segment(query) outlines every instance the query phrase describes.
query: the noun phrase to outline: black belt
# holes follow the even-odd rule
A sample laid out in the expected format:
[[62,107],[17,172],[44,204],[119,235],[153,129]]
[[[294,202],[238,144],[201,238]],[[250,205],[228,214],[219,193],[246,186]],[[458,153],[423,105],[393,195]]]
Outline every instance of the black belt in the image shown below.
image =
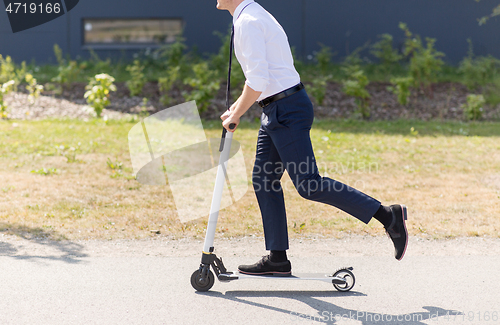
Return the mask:
[[292,95],[296,93],[304,88],[304,84],[300,83],[299,84],[295,86],[285,90],[281,92],[266,98],[261,101],[258,102],[259,106],[263,108],[271,103],[276,101],[287,97]]

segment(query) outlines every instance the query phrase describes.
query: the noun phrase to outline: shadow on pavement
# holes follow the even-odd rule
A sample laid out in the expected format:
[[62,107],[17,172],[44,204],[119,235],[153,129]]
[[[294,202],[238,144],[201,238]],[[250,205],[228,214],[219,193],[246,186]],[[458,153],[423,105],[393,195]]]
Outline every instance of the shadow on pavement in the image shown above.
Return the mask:
[[[326,291],[228,291],[224,293],[211,291],[207,292],[197,292],[197,294],[211,296],[229,300],[277,312],[283,313],[286,318],[291,321],[314,321],[318,323],[331,324],[336,324],[341,321],[355,320],[360,322],[364,325],[383,324],[393,323],[396,324],[425,325],[424,321],[429,320],[438,320],[438,318],[448,316],[452,319],[464,313],[457,311],[444,309],[439,307],[427,306],[421,308],[427,311],[405,314],[388,314],[376,313],[344,308],[318,298],[328,298],[352,296],[366,296],[366,294],[353,291],[348,292]],[[298,312],[253,301],[246,300],[245,298],[279,298],[296,300],[301,302],[316,310],[316,313],[307,315]]]
[[[12,243],[0,242],[0,256],[6,256],[21,260],[52,260],[75,264],[81,262],[81,258],[89,256],[83,252],[84,246],[67,240],[64,236],[54,231],[47,231],[41,228],[33,228],[22,225],[17,225],[0,223],[0,233],[4,233],[10,235],[14,235],[29,242],[36,245],[32,247],[27,247],[23,241],[19,241],[19,246]],[[36,254],[32,254],[33,250]]]

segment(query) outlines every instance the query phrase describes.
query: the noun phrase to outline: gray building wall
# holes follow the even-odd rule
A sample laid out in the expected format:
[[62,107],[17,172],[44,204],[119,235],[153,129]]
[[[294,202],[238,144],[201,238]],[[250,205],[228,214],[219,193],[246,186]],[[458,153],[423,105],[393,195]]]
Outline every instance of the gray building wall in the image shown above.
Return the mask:
[[[467,38],[472,38],[476,55],[491,54],[500,58],[500,19],[494,18],[483,26],[479,26],[476,19],[490,13],[498,0],[484,0],[478,3],[471,0],[272,0],[259,0],[261,4],[277,18],[286,30],[291,45],[295,47],[297,55],[304,57],[319,49],[319,43],[329,46],[337,53],[335,59],[339,60],[352,50],[363,45],[366,41],[377,42],[377,35],[384,33],[392,34],[395,39],[395,46],[401,46],[404,38],[403,32],[398,29],[398,22],[406,22],[413,32],[419,35],[437,38],[436,47],[447,54],[446,60],[450,63],[457,64],[467,53]],[[135,1],[125,0],[82,0],[73,10],[64,16],[35,28],[14,34],[11,31],[5,11],[0,12],[0,54],[12,56],[16,62],[36,60],[37,63],[54,63],[53,44],[58,43],[65,53],[70,53],[72,57],[89,57],[89,51],[83,45],[82,18],[117,18],[180,17],[184,19],[185,27],[184,36],[187,40],[188,45],[196,45],[201,53],[217,51],[220,45],[219,38],[212,33],[216,30],[226,32],[231,22],[231,16],[226,12],[215,10],[216,0],[194,0],[184,1],[148,0]],[[125,54],[129,56],[139,49],[121,50],[109,50],[95,49],[97,54],[102,57],[110,56],[119,57]]]

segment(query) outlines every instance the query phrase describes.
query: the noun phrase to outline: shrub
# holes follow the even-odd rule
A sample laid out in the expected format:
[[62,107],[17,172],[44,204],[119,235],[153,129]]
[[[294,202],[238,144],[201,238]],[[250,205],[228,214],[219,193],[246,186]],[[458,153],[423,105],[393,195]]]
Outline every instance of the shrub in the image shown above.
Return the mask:
[[26,74],[25,79],[28,84],[26,87],[29,93],[28,99],[30,104],[33,105],[40,94],[43,90],[45,88],[41,85],[37,85],[37,79],[32,76],[30,73]]
[[182,80],[187,77],[191,70],[190,59],[190,54],[186,52],[187,47],[185,44],[185,39],[181,37],[176,38],[176,42],[162,48],[159,57],[163,62],[162,66],[167,72],[176,67],[179,67],[178,76],[179,79]]
[[58,74],[52,79],[52,83],[53,81],[61,86],[65,86],[75,81],[77,76],[80,71],[80,69],[76,61],[68,60],[64,59],[61,48],[56,44],[54,46],[54,51],[58,64],[58,70],[57,68]]
[[500,104],[500,77],[497,77],[492,83],[488,84],[485,88],[484,95],[486,103],[493,106]]
[[[342,64],[344,68],[342,69],[344,72],[348,72],[349,70],[348,66],[349,67],[356,67],[357,65],[358,69],[363,63],[363,59],[361,59],[360,52],[364,50],[367,45],[366,43],[365,46],[356,48],[353,52],[346,56]],[[345,69],[347,66],[347,70]],[[349,73],[346,74],[349,75]]]
[[116,91],[116,86],[112,83],[116,80],[114,78],[106,74],[97,74],[94,79],[91,79],[89,83],[86,87],[87,91],[83,96],[87,99],[87,103],[93,108],[95,113],[97,117],[100,117],[102,112],[105,107],[107,107],[110,103],[109,97],[110,91]]
[[309,89],[311,94],[315,100],[318,105],[323,105],[324,99],[326,95],[328,80],[332,77],[330,76],[319,76],[313,79],[311,87]]
[[489,83],[493,82],[494,78],[500,74],[500,60],[497,59],[490,55],[486,57],[474,57],[472,42],[468,38],[469,46],[468,56],[461,61],[459,65],[459,71],[463,76],[463,82],[470,90],[476,89],[480,86],[484,86]]
[[427,87],[430,87],[431,83],[437,81],[437,75],[445,63],[440,58],[445,56],[444,53],[437,51],[434,47],[436,39],[430,38],[426,38],[426,46],[425,48],[419,35],[414,35],[410,31],[405,23],[400,23],[399,27],[404,31],[406,36],[404,54],[410,58],[410,75],[413,79],[415,87],[419,87],[423,89]]
[[315,57],[317,70],[320,73],[312,79],[310,90],[311,94],[314,98],[317,104],[321,106],[323,104],[327,89],[328,81],[332,79],[332,75],[327,75],[331,66],[331,58],[333,55],[330,48],[320,43],[321,48],[320,51],[315,53]]
[[203,62],[193,66],[194,77],[185,79],[184,83],[192,87],[194,89],[188,93],[184,93],[185,99],[189,101],[194,100],[197,102],[198,107],[201,113],[207,109],[211,99],[213,99],[216,93],[220,87],[220,81],[216,79],[217,73],[209,69],[208,62]]
[[3,84],[11,80],[15,80],[16,79],[15,66],[10,56],[6,56],[4,59],[0,53],[0,84]]
[[17,91],[18,86],[24,79],[27,70],[26,63],[23,61],[20,69],[16,69],[16,67],[11,57],[7,55],[4,59],[0,53],[0,85],[13,80],[14,84],[11,86],[13,91]]
[[412,77],[401,77],[399,78],[393,78],[389,81],[394,85],[388,87],[388,90],[395,94],[397,96],[398,102],[402,105],[406,105],[408,102],[411,92],[410,88],[414,83],[414,81]]
[[174,43],[166,47],[162,55],[166,60],[167,67],[172,67],[179,66],[186,61],[184,52],[187,48],[184,38],[178,37]]
[[127,66],[126,69],[130,74],[130,80],[127,81],[126,84],[130,92],[131,96],[137,96],[142,92],[144,85],[146,81],[145,76],[143,71],[144,67],[139,60],[134,60],[132,65]]
[[388,34],[383,34],[379,36],[380,40],[376,43],[372,45],[370,53],[378,58],[384,70],[387,72],[391,71],[392,67],[397,64],[403,59],[403,55],[399,54],[398,50],[393,48],[393,39],[392,35]]
[[166,77],[161,77],[158,81],[159,89],[162,95],[160,99],[161,103],[165,105],[170,105],[172,100],[171,99],[169,95],[169,92],[177,81],[179,80],[180,74],[180,66],[176,66],[171,68],[167,70]]
[[149,101],[145,96],[142,100],[141,109],[138,115],[140,116],[138,117],[144,118],[148,117],[150,115],[148,111],[147,106],[149,102]]
[[331,59],[333,55],[331,48],[326,46],[322,44],[320,44],[321,48],[320,51],[315,54],[315,58],[317,63],[317,66],[321,74],[326,75],[328,72],[330,65]]
[[11,80],[1,85],[0,90],[0,118],[6,118],[8,117],[7,110],[7,106],[4,101],[4,96],[10,92],[13,88],[15,84],[15,80]]
[[85,64],[86,67],[97,74],[100,73],[109,73],[111,70],[111,59],[109,58],[105,59],[107,60],[102,60],[95,51],[91,48],[89,49],[90,55],[90,60],[86,61]]
[[467,100],[466,104],[463,104],[462,107],[464,110],[464,114],[466,119],[469,120],[477,120],[481,118],[483,113],[483,105],[485,104],[485,100],[483,96],[484,95],[480,95],[470,94],[467,96]]
[[366,89],[366,86],[370,83],[364,72],[358,65],[351,66],[345,67],[343,69],[348,76],[348,78],[342,82],[343,86],[343,91],[346,95],[354,97],[356,104],[358,108],[359,112],[363,118],[367,119],[370,115],[369,105],[369,101],[370,95]]

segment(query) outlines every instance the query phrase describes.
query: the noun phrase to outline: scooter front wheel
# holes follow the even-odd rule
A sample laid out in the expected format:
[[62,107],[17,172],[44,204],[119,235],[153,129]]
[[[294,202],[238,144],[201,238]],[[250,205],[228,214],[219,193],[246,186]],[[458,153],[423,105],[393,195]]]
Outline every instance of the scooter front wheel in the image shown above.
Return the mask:
[[214,276],[211,270],[205,270],[209,272],[207,272],[206,276],[203,276],[203,269],[196,269],[198,270],[194,271],[191,277],[191,284],[192,286],[195,290],[205,292],[211,289],[211,288],[214,284],[215,280]]
[[344,279],[345,283],[341,284],[333,282],[333,286],[339,291],[344,292],[350,291],[353,287],[355,283],[355,278],[353,273],[348,269],[340,269],[333,274],[333,277],[336,277]]

